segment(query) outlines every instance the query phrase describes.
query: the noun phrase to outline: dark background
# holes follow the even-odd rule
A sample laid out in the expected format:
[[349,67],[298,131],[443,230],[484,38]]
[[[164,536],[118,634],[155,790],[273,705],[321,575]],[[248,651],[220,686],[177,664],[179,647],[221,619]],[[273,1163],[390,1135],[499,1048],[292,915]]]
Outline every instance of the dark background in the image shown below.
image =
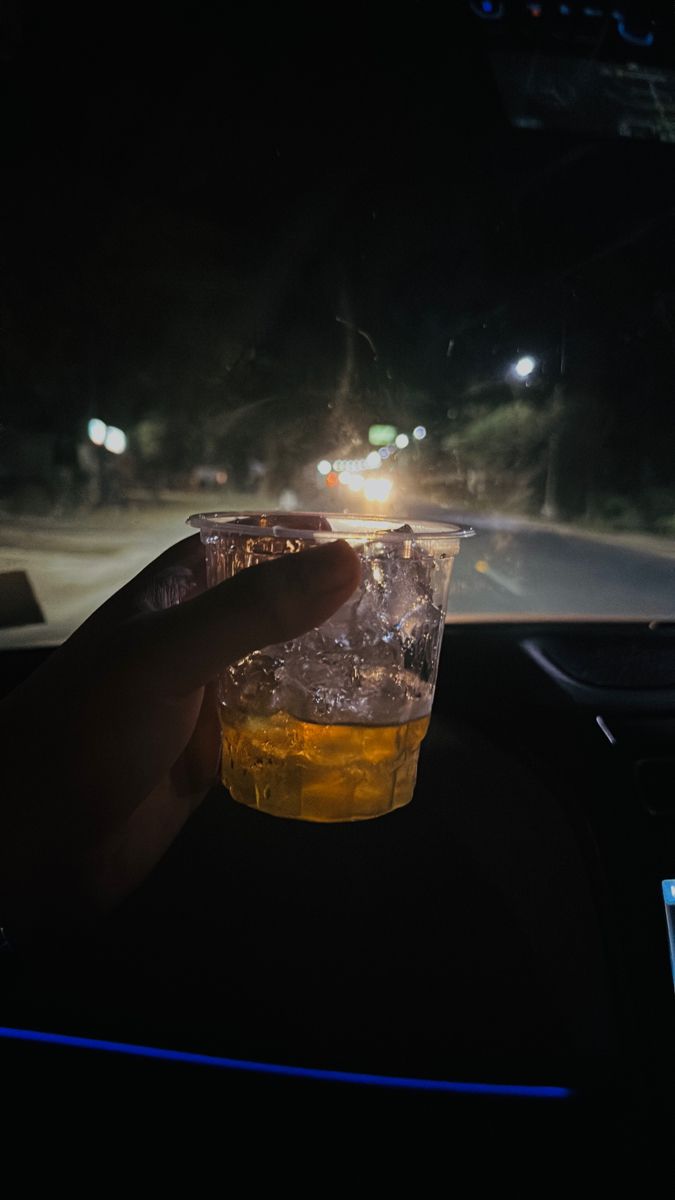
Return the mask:
[[[365,15],[356,8],[305,15],[221,12],[215,5],[176,4],[165,10],[106,5],[91,11],[13,4],[2,6],[3,185],[0,302],[3,350],[3,492],[20,494],[19,479],[6,468],[6,457],[26,458],[21,432],[40,432],[45,471],[71,459],[88,417],[103,415],[130,432],[135,468],[172,482],[197,462],[224,461],[231,472],[256,449],[281,487],[297,462],[364,439],[367,419],[425,420],[437,436],[428,464],[442,477],[457,456],[493,477],[492,504],[504,503],[503,475],[525,473],[512,504],[536,512],[542,506],[547,438],[557,417],[546,406],[564,363],[566,374],[555,509],[564,518],[598,517],[668,533],[675,503],[668,438],[674,369],[673,146],[596,133],[586,94],[579,108],[570,99],[554,129],[513,128],[495,81],[494,54],[517,46],[533,68],[547,55],[582,62],[663,61],[672,19],[667,7],[641,6],[659,35],[654,50],[625,49],[609,16],[597,33],[575,15],[574,37],[550,23],[531,31],[525,5],[511,3],[503,30],[477,18],[469,3],[453,5],[451,18]],[[516,393],[531,428],[531,457],[514,454],[510,434],[471,424],[515,401],[505,366],[523,352],[535,352],[541,365],[530,390]],[[526,79],[512,84],[527,99]]]

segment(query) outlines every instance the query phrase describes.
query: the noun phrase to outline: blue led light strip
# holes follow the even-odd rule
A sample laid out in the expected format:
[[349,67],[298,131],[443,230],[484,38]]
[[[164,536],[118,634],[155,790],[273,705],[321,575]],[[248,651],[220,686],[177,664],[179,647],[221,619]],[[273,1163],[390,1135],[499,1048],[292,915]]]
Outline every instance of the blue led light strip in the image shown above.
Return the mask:
[[46,1032],[4,1027],[0,1027],[0,1037],[13,1040],[34,1042],[122,1054],[130,1056],[254,1073],[310,1080],[391,1088],[493,1096],[516,1097],[535,1099],[569,1099],[573,1094],[571,1089],[558,1086],[463,1082],[391,1076],[265,1063],[155,1047]]

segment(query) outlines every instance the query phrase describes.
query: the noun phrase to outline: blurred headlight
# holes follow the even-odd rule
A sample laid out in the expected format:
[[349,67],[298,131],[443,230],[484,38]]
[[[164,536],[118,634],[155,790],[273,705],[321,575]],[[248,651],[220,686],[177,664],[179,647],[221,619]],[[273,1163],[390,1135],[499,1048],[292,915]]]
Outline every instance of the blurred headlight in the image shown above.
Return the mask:
[[368,500],[377,501],[385,501],[389,499],[393,488],[393,480],[379,477],[367,479],[363,486],[364,495]]

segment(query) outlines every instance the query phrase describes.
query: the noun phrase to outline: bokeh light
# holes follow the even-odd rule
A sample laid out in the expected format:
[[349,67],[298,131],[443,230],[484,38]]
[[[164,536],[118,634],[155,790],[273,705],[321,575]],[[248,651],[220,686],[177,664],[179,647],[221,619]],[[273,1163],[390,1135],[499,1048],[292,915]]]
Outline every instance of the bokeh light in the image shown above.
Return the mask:
[[117,427],[111,426],[107,426],[103,444],[105,448],[112,453],[118,455],[124,453],[127,447],[127,438],[125,433]]
[[393,488],[393,483],[391,479],[380,477],[375,478],[371,477],[365,481],[363,489],[365,497],[369,500],[383,502],[389,499]]
[[107,427],[105,423],[99,419],[94,418],[88,421],[88,436],[92,443],[99,446],[103,445],[106,437]]
[[530,376],[536,368],[536,360],[530,355],[524,355],[516,363],[514,367],[514,372],[520,379],[524,379]]

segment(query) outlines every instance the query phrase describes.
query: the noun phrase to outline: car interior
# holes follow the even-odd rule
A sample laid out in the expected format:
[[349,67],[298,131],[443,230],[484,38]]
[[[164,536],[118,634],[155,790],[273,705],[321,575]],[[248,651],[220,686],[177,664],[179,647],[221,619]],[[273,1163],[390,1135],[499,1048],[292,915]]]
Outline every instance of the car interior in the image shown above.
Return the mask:
[[[675,607],[603,612],[600,606],[537,614],[476,564],[479,612],[463,592],[450,600],[430,729],[423,744],[413,802],[377,820],[329,825],[280,820],[235,803],[215,785],[149,879],[93,932],[47,966],[0,961],[6,975],[0,1019],[0,1056],[14,1124],[91,1125],[93,1112],[111,1112],[122,1092],[128,1121],[180,1112],[192,1130],[206,1120],[259,1135],[268,1127],[347,1155],[354,1141],[386,1146],[390,1169],[405,1154],[454,1162],[471,1152],[479,1176],[482,1155],[527,1157],[545,1149],[552,1165],[591,1155],[608,1162],[667,1160],[673,1125],[675,867]],[[644,131],[646,112],[628,114],[619,85],[629,63],[662,72],[665,88],[675,81],[670,16],[655,6],[513,3],[458,3],[452,62],[470,46],[476,63],[492,63],[490,100],[521,138],[563,128],[588,139],[675,141],[675,135]],[[2,609],[13,638],[0,649],[0,690],[6,696],[53,652],[49,630],[21,644],[21,626],[35,628],[34,597],[18,596],[29,617]],[[469,324],[456,338],[465,363],[483,349]],[[482,563],[480,518],[476,540],[459,558]],[[317,17],[306,42],[328,53]],[[561,43],[561,22],[575,20],[574,39]],[[594,21],[614,39],[599,50]],[[35,751],[46,789],[56,785]],[[120,45],[135,37],[131,26],[116,34]],[[671,543],[664,561],[675,586]],[[66,1080],[70,1097],[67,1120],[61,1104]]]
[[[481,1106],[498,1107],[501,1131],[523,1120],[522,1107],[554,1137],[583,1129],[636,1142],[665,1135],[670,1114],[672,986],[661,882],[673,869],[672,767],[673,684],[664,665],[672,658],[672,627],[583,623],[575,627],[490,624],[447,626],[431,729],[422,753],[415,800],[386,819],[329,826],[281,820],[235,805],[215,788],[150,880],[113,915],[82,956],[57,978],[11,993],[4,1024],[89,1038],[366,1075],[533,1086],[533,1098],[438,1093],[438,1120],[450,1104],[454,1121],[474,1123]],[[169,1082],[165,1065],[131,1058],[123,1064],[135,1088],[227,1092],[281,1087],[280,1079],[227,1077],[206,1065],[175,1065]],[[104,1077],[123,1069],[93,1050],[81,1058],[60,1046],[16,1042],[3,1044],[3,1057],[41,1078],[73,1070]],[[311,1093],[332,1083],[287,1080],[291,1107],[321,1104]],[[6,686],[36,665],[36,656],[13,650],[2,664]],[[365,1099],[340,1096],[337,1103],[368,1107]],[[567,1090],[568,1099],[546,1098],[548,1088]],[[375,1118],[385,1099],[367,1097]],[[331,1087],[359,1092],[358,1082]]]

